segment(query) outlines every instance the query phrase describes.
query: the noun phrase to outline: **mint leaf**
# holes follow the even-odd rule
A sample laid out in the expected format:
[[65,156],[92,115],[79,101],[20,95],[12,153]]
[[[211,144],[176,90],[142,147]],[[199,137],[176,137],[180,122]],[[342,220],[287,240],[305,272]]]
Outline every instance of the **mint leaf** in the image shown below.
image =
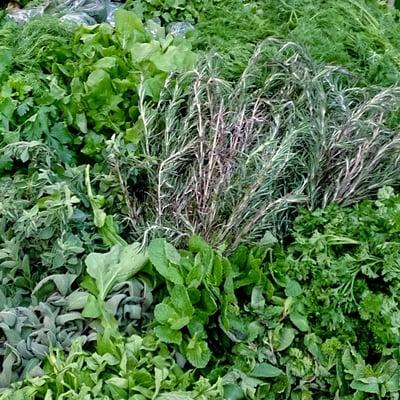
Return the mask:
[[194,367],[198,368],[202,368],[206,367],[211,357],[211,353],[206,342],[202,340],[197,340],[196,337],[191,339],[186,348],[185,354],[188,360]]
[[156,335],[162,342],[180,345],[182,341],[182,333],[178,330],[173,330],[173,329],[169,327],[164,325],[160,325],[160,326],[155,327],[154,331]]
[[164,303],[161,303],[155,306],[154,314],[156,321],[162,324],[166,325],[171,324],[178,320],[180,316],[175,310],[173,307],[168,305]]

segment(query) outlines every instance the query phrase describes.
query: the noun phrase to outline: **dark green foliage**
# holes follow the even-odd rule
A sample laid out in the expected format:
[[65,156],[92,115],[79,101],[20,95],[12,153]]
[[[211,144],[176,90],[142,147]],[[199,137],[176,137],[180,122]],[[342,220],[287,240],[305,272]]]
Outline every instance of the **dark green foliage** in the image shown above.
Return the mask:
[[[52,354],[44,365],[44,377],[32,379],[0,398],[9,399],[12,394],[35,393],[41,400],[50,389],[59,395],[67,393],[72,397],[88,393],[112,396],[109,392],[115,383],[120,382],[119,399],[151,399],[157,392],[160,397],[177,395],[173,390],[181,391],[182,399],[191,398],[190,389],[200,373],[191,369],[190,364],[201,370],[204,399],[309,399],[395,399],[399,390],[399,310],[398,305],[399,281],[398,262],[400,246],[397,242],[400,228],[400,198],[387,188],[380,191],[378,200],[364,202],[351,208],[344,208],[334,205],[312,213],[304,212],[296,221],[292,243],[284,249],[271,237],[255,248],[240,246],[228,259],[197,237],[192,238],[187,249],[178,251],[164,240],[158,239],[152,242],[148,249],[150,264],[144,265],[146,257],[135,244],[103,254],[92,254],[87,257],[88,274],[97,281],[95,287],[86,280],[83,286],[91,289],[92,295],[81,288],[72,294],[80,301],[73,301],[77,310],[85,303],[83,314],[92,329],[99,333],[95,353],[91,355],[80,351],[80,344],[75,344],[66,360],[74,360],[67,376],[56,374],[65,359],[57,361]],[[117,330],[110,302],[101,303],[109,288],[118,288],[117,282],[134,273],[143,285],[143,277],[152,276],[156,286],[153,292],[156,304],[153,323],[147,326],[138,324],[136,328],[142,339],[135,335],[123,340]],[[147,376],[144,397],[133,397],[134,384],[127,386],[124,382],[138,379],[140,367],[150,362],[158,366],[175,365],[166,376],[160,393],[152,385],[160,372]],[[130,373],[126,368],[124,358],[130,359],[130,344],[139,340],[150,351],[157,348],[157,355],[138,353]],[[58,281],[58,293],[50,297],[53,310],[56,305],[66,307],[72,300],[71,296],[60,296],[63,289]],[[72,314],[64,311],[56,321],[63,321],[72,327]],[[96,385],[103,377],[105,367],[111,387]],[[104,366],[89,378],[84,371],[93,370],[101,359]],[[83,387],[65,383],[69,379],[82,379]],[[13,310],[1,315],[11,324]],[[81,301],[82,296],[92,296],[95,302]],[[65,324],[62,332],[70,332]],[[55,277],[49,280],[57,284]]]
[[347,66],[359,79],[362,84],[367,85],[371,83],[383,85],[390,85],[400,80],[398,59],[400,26],[397,11],[388,10],[386,6],[375,0],[286,0],[259,0],[253,1],[229,0],[222,3],[218,2],[204,10],[196,31],[196,45],[200,48],[213,48],[225,54],[228,77],[242,70],[249,49],[257,42],[271,36],[292,40],[306,47],[313,57],[320,61]]
[[[100,399],[153,400],[282,400],[398,399],[400,391],[400,261],[400,197],[384,185],[399,186],[398,87],[381,88],[399,82],[399,25],[397,12],[374,0],[257,0],[253,1],[133,0],[115,14],[115,28],[107,23],[89,27],[66,24],[52,18],[37,18],[19,25],[0,15],[0,400]],[[191,21],[196,29],[185,37],[167,34],[173,21]],[[190,50],[193,36],[197,51],[217,49],[221,56],[204,57],[192,72],[197,56]],[[311,208],[301,212],[288,238],[299,203]],[[358,201],[377,196],[377,200]]]
[[[115,134],[122,134],[127,143],[136,141],[140,131],[138,116],[139,91],[142,90],[146,99],[157,99],[169,72],[181,72],[192,66],[196,58],[184,40],[166,36],[164,30],[156,25],[152,26],[153,36],[136,15],[120,9],[116,15],[116,29],[107,24],[91,27],[79,27],[70,41],[61,34],[66,27],[40,20],[34,20],[23,28],[7,23],[3,30],[6,46],[0,50],[4,53],[2,61],[4,73],[1,77],[2,90],[0,94],[2,123],[2,130],[7,132],[8,141],[40,140],[55,150],[62,163],[73,164],[87,160],[102,161],[101,151],[105,148],[105,141]],[[20,42],[13,42],[15,36],[25,38]]]
[[187,21],[196,22],[202,13],[213,3],[220,3],[222,0],[127,0],[124,7],[129,10],[133,10],[138,15],[147,19],[159,18],[165,24],[180,21]]

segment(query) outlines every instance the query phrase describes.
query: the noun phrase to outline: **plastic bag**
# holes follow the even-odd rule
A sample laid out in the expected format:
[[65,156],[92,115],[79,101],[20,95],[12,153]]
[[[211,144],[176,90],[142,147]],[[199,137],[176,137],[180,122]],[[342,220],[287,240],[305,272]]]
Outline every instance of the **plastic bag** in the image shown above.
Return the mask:
[[34,17],[38,16],[43,15],[43,7],[31,7],[33,8],[19,9],[14,9],[8,13],[9,17],[20,23],[25,22]]
[[185,21],[183,22],[176,22],[170,23],[167,27],[167,33],[168,33],[174,36],[185,36],[185,34],[189,31],[194,30],[194,26],[189,22]]
[[76,18],[81,18],[85,23],[88,21],[94,21],[94,23],[100,23],[106,21],[108,13],[108,0],[52,0],[45,5],[44,10],[46,14],[59,16],[64,18],[68,18],[68,16],[73,16]]
[[24,9],[20,9],[14,10],[9,13],[9,16],[18,22],[25,22],[34,17],[46,14],[56,16],[63,20],[73,22],[79,24],[91,25],[104,22],[114,23],[114,14],[117,8],[121,7],[121,3],[115,3],[108,0],[47,0],[42,6],[28,7]]

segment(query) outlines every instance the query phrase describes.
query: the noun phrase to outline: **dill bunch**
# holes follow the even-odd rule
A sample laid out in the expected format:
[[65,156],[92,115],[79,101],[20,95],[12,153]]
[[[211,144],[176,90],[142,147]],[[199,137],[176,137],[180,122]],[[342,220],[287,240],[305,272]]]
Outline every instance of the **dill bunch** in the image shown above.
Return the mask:
[[45,71],[51,63],[55,61],[62,62],[68,55],[69,50],[75,27],[73,25],[60,21],[56,17],[42,16],[33,19],[24,24],[19,24],[9,19],[4,19],[0,29],[0,42],[2,46],[11,50],[12,58],[12,71],[33,68],[39,68]]
[[223,3],[216,2],[205,11],[198,25],[195,35],[195,46],[200,49],[212,48],[223,54],[225,61],[225,74],[228,78],[240,74],[245,67],[248,56],[259,41],[271,36],[293,41],[303,45],[314,58],[322,62],[345,66],[352,72],[358,76],[359,84],[366,86],[372,83],[387,86],[392,85],[400,80],[400,43],[398,39],[400,35],[399,11],[387,8],[386,4],[373,0],[337,0],[333,1],[321,0],[259,0],[255,1],[229,0]]

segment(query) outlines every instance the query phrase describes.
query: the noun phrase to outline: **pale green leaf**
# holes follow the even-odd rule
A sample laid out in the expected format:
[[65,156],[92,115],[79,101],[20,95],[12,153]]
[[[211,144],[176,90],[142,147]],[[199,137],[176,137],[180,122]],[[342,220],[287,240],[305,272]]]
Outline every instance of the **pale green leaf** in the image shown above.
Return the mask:
[[154,331],[156,335],[162,342],[169,343],[174,343],[180,345],[182,341],[182,334],[179,330],[174,330],[168,326],[164,325],[160,325],[160,326],[155,327]]
[[106,296],[114,286],[116,284],[127,280],[140,271],[147,262],[147,258],[140,250],[140,243],[134,243],[125,247],[118,245],[114,246],[108,253],[91,253],[85,260],[88,274],[95,279],[99,293],[100,299],[104,300]]

